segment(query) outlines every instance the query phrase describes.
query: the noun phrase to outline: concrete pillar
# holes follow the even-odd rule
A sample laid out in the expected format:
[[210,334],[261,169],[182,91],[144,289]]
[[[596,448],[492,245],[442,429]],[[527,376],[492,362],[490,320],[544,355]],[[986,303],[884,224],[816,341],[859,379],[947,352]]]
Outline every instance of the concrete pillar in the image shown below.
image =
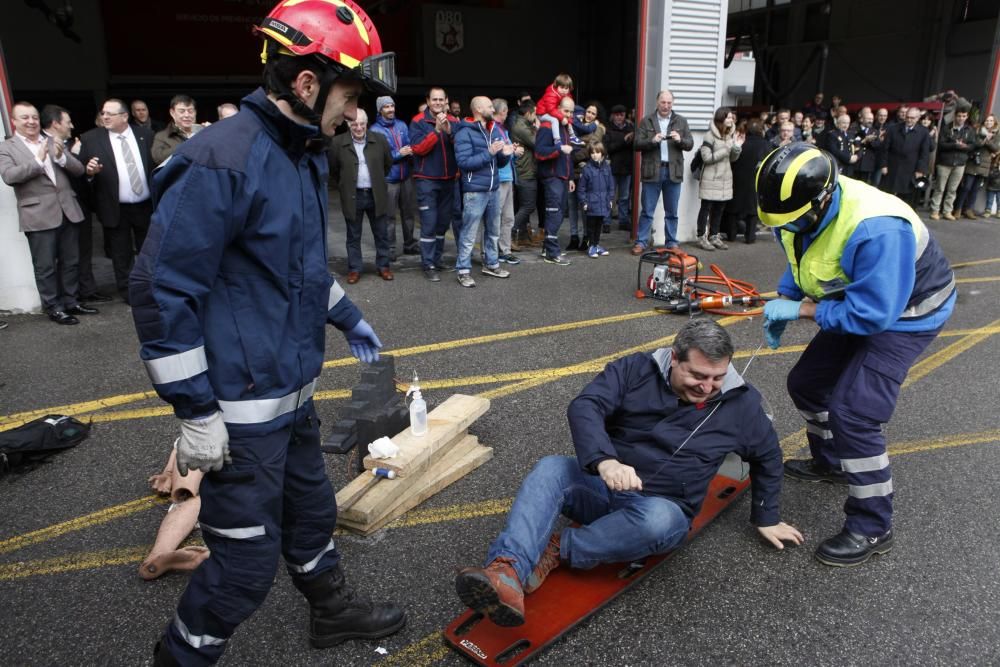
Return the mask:
[[[698,182],[691,177],[689,164],[699,147],[722,97],[724,53],[728,8],[728,0],[640,0],[639,106],[636,114],[642,116],[655,112],[655,98],[660,89],[670,89],[674,96],[674,110],[688,120],[694,139],[694,149],[685,153],[685,178],[680,199],[678,234],[680,240],[691,240],[695,237],[697,216],[700,205]],[[664,244],[662,200],[654,216],[654,244]]]

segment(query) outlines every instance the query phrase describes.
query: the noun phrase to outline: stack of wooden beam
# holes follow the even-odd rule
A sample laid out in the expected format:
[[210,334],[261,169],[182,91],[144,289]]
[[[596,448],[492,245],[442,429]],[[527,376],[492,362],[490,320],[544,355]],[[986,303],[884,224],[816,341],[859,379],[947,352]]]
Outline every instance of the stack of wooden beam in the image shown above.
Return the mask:
[[[338,525],[368,536],[492,458],[492,448],[480,445],[476,436],[468,434],[468,427],[489,409],[489,399],[455,394],[428,414],[428,431],[422,436],[413,436],[409,428],[390,439],[400,448],[398,454],[390,459],[374,459],[367,455],[364,460],[365,471],[337,493]],[[394,479],[374,476],[371,471],[376,468],[391,470],[396,474]]]

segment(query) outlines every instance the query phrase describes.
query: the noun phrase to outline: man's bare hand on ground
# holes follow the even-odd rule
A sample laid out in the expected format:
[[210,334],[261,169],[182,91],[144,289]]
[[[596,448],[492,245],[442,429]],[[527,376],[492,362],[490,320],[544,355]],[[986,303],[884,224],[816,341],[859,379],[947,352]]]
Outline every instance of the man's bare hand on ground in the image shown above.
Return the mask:
[[759,534],[776,548],[780,550],[784,549],[784,540],[800,546],[804,542],[804,538],[798,530],[792,526],[783,522],[777,524],[763,527],[758,526],[758,530]]

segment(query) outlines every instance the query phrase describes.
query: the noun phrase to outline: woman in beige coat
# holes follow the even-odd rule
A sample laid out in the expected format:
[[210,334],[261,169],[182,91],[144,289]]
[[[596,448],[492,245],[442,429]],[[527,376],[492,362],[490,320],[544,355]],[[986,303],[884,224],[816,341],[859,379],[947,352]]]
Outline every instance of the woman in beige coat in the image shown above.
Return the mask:
[[714,114],[713,121],[700,149],[700,156],[703,162],[699,188],[699,194],[701,205],[697,221],[698,246],[705,250],[728,249],[720,234],[721,219],[726,202],[733,198],[733,176],[731,164],[739,158],[745,137],[735,129],[735,114],[727,107],[720,107]]

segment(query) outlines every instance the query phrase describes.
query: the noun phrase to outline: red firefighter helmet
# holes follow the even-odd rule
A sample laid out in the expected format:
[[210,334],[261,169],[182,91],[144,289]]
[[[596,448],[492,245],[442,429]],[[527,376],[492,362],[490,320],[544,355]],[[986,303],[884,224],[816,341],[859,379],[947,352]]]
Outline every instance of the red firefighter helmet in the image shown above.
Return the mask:
[[[339,75],[357,78],[363,81],[367,89],[380,94],[395,93],[396,81],[393,52],[383,52],[377,30],[365,12],[351,0],[282,0],[254,30],[266,38],[262,58],[266,62],[268,56],[274,53],[297,56],[315,56],[336,70]],[[275,45],[267,44],[270,39]]]

